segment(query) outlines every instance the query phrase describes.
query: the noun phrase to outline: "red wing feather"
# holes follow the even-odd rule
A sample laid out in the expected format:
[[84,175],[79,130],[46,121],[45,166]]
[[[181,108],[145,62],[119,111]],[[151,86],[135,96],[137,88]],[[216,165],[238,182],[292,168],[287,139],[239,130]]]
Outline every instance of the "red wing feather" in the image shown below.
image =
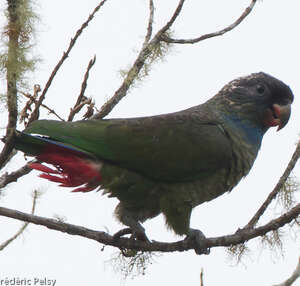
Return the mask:
[[48,145],[42,153],[36,157],[38,161],[52,165],[55,169],[50,168],[38,162],[32,163],[29,166],[33,169],[43,172],[40,177],[60,184],[60,186],[67,187],[75,187],[82,186],[72,191],[75,192],[85,192],[92,191],[100,185],[101,179],[100,171],[101,167],[101,162],[94,161],[85,155],[63,147],[64,146]]

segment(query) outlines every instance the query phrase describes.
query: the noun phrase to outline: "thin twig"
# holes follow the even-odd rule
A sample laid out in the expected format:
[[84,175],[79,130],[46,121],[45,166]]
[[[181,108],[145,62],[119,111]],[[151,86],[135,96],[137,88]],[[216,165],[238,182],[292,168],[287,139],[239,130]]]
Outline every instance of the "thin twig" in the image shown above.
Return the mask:
[[69,46],[66,52],[64,52],[60,60],[55,67],[50,76],[45,86],[41,95],[33,112],[32,113],[28,123],[30,123],[35,120],[38,119],[38,111],[52,82],[57,72],[69,55],[69,54],[74,46],[78,38],[82,33],[83,31],[88,25],[92,20],[94,16],[107,0],[104,0],[100,2],[89,16],[88,18],[81,26],[77,31],[75,35],[71,40],[69,44]]
[[52,114],[58,118],[59,120],[64,121],[64,119],[56,113],[54,109],[49,108],[47,105],[43,104],[41,104],[42,107],[48,110],[48,114]]
[[178,5],[171,18],[165,25],[164,27],[160,29],[156,35],[161,41],[161,36],[165,34],[165,33],[173,24],[179,15],[182,9],[183,5],[185,1],[186,0],[180,0]]
[[149,12],[150,10],[148,22],[147,31],[144,42],[143,46],[144,46],[150,41],[152,34],[153,23],[154,13],[154,5],[153,0],[149,0]]
[[272,201],[272,200],[276,198],[277,195],[280,191],[296,164],[300,156],[300,142],[298,142],[297,146],[283,174],[279,180],[275,187],[261,206],[258,210],[245,227],[246,228],[252,228],[255,226],[259,219],[263,214]]
[[95,107],[95,103],[90,100],[90,101],[87,105],[87,109],[84,115],[83,114],[83,119],[89,119],[93,116],[95,109],[98,110]]
[[[111,98],[102,106],[100,111],[91,118],[93,119],[100,119],[108,115],[112,110],[120,101],[122,99],[126,96],[129,89],[135,80],[137,78],[147,59],[150,56],[153,49],[161,40],[162,35],[168,30],[175,21],[179,14],[184,4],[185,0],[180,0],[178,5],[170,20],[159,30],[150,42],[146,42],[149,36],[149,30],[147,30],[147,34],[144,41],[143,46],[134,63],[127,73],[127,74],[123,81],[121,85]],[[151,14],[149,17],[148,26],[151,25]],[[152,12],[150,9],[150,15]]]
[[296,268],[292,274],[287,280],[282,283],[274,285],[275,286],[291,286],[300,276],[300,257],[299,257],[297,266],[296,267]]
[[27,119],[29,118],[29,114],[32,110],[31,105],[32,107],[32,104],[37,102],[38,94],[41,90],[40,86],[39,84],[35,84],[33,90],[33,95],[21,91],[22,94],[29,99],[26,103],[19,115],[19,121],[20,123],[24,122],[25,127],[27,124]]
[[87,99],[84,95],[87,86],[87,82],[89,75],[89,73],[96,61],[96,56],[94,56],[94,58],[90,60],[84,76],[84,79],[81,86],[81,90],[76,102],[73,108],[71,108],[67,121],[72,121],[75,115],[81,110],[84,105],[92,103],[91,102],[91,100],[86,101],[88,100]]
[[204,283],[203,278],[204,272],[203,268],[201,268],[200,275],[200,286],[204,286]]
[[251,12],[256,4],[257,0],[252,0],[251,3],[244,11],[238,19],[228,26],[218,31],[206,34],[196,38],[190,39],[173,39],[164,34],[162,40],[168,43],[185,44],[194,44],[207,39],[215,37],[220,36],[232,30],[238,26]]
[[[1,251],[5,248],[12,242],[20,236],[24,231],[29,224],[29,222],[25,222],[22,227],[21,227],[17,233],[7,240],[4,243],[0,244],[0,251]],[[31,215],[33,215],[35,211],[37,198],[38,198],[38,192],[35,190],[33,194],[33,201],[32,206]]]
[[12,182],[16,182],[18,179],[27,174],[31,172],[32,170],[32,169],[28,167],[29,162],[16,171],[12,172],[8,174],[8,173],[3,174],[0,178],[0,190],[6,186],[10,183]]
[[[117,239],[105,232],[101,231],[97,231],[80,226],[66,223],[56,220],[28,214],[18,211],[6,208],[0,207],[0,215],[44,226],[50,229],[70,234],[71,235],[76,235],[97,241],[102,244],[109,245],[122,249],[131,249],[143,251],[158,251],[163,252],[186,251],[194,248],[195,246],[192,240],[182,240],[177,242],[169,243],[153,241],[149,242],[141,241],[122,237]],[[214,247],[224,247],[243,243],[251,239],[264,235],[270,231],[275,230],[289,223],[299,216],[300,212],[300,203],[284,214],[262,226],[251,229],[243,229],[233,234],[218,237],[206,238],[202,240],[202,244],[203,250]]]
[[[55,112],[56,111],[52,109],[46,105],[42,103],[41,106],[47,110],[48,110],[48,113],[51,114],[52,114],[58,118],[59,120],[64,121],[64,119]],[[32,101],[32,102],[37,103],[37,101],[35,97],[30,94],[22,92],[21,93]]]

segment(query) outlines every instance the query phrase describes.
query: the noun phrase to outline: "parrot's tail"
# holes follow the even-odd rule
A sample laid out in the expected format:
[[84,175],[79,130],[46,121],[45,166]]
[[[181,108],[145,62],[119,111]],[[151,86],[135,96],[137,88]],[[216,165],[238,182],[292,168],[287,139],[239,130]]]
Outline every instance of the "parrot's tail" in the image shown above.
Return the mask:
[[[87,153],[76,148],[44,137],[25,134],[22,134],[22,144],[27,147],[30,143],[30,148],[34,149],[35,142],[38,144],[39,153],[30,154],[36,157],[37,161],[30,164],[29,167],[42,172],[39,177],[58,183],[63,187],[80,187],[73,190],[73,192],[88,192],[97,188],[101,183],[101,178],[100,171],[102,166],[101,162],[96,160]],[[44,163],[54,166],[51,168],[43,164]],[[27,138],[31,140],[27,142]]]

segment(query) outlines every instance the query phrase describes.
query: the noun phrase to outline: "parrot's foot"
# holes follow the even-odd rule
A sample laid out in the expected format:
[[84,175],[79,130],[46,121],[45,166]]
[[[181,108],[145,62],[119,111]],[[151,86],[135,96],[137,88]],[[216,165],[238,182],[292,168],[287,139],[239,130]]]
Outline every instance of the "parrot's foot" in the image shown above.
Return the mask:
[[199,230],[193,229],[189,229],[189,232],[186,238],[186,240],[191,240],[194,242],[195,246],[195,250],[196,254],[200,254],[199,255],[203,254],[207,255],[210,253],[210,249],[203,249],[202,244],[204,243],[202,243],[206,238],[204,234]]
[[129,228],[122,230],[118,232],[113,237],[118,238],[127,234],[132,234],[131,238],[134,239],[143,241],[150,242],[145,233],[145,229],[144,228],[139,221],[139,220],[133,212],[127,209],[120,203],[117,207],[116,210],[116,214],[118,219],[125,225],[129,227]]
[[119,231],[114,234],[113,237],[115,239],[117,239],[123,236],[128,234],[132,234],[131,238],[147,242],[151,242],[150,241],[147,237],[145,233],[145,231],[143,227],[141,226],[142,229],[139,228],[138,230],[130,228],[126,228]]

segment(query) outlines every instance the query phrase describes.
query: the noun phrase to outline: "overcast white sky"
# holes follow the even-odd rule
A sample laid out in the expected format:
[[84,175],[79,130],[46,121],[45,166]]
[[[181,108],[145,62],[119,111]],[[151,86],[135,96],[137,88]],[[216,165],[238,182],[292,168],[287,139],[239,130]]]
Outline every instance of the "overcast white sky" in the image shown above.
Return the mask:
[[[201,229],[208,237],[232,233],[246,224],[274,186],[285,167],[294,149],[300,130],[299,100],[300,86],[299,76],[300,66],[299,16],[300,2],[296,0],[265,0],[258,2],[252,14],[237,28],[228,34],[193,45],[174,46],[163,62],[154,66],[149,77],[135,88],[130,93],[111,113],[109,117],[133,117],[177,111],[203,102],[212,96],[227,82],[239,76],[261,71],[272,74],[289,84],[295,95],[292,116],[288,125],[278,133],[271,129],[265,137],[260,153],[250,174],[229,194],[196,208],[192,215],[192,227]],[[67,115],[79,93],[82,79],[89,60],[96,54],[97,62],[91,73],[86,95],[94,98],[98,107],[107,100],[119,86],[121,79],[118,72],[132,63],[143,40],[148,14],[148,0],[109,0],[84,33],[48,91],[46,103],[63,116]],[[23,278],[38,277],[57,280],[56,285],[121,285],[121,277],[106,263],[117,250],[110,247],[101,252],[101,245],[93,241],[56,232],[32,224],[19,239],[0,253],[0,279],[16,277]],[[257,240],[248,243],[251,251],[238,266],[229,258],[224,248],[214,248],[209,256],[196,256],[193,251],[161,255],[146,271],[146,275],[127,281],[127,285],[153,285],[161,283],[199,285],[200,268],[204,268],[205,285],[270,285],[281,282],[293,271],[300,253],[299,234],[286,230],[283,248],[284,257],[261,246]],[[44,192],[38,203],[36,214],[48,217],[58,215],[65,218],[67,222],[101,230],[108,228],[112,234],[123,227],[111,216],[118,200],[102,197],[99,193],[75,194],[39,179],[36,172],[7,188],[0,205],[28,212],[31,207],[31,191],[36,188]],[[39,2],[37,9],[41,17],[35,53],[43,60],[32,78],[32,84],[38,83],[43,86],[55,65],[68,45],[70,39],[99,1],[68,1],[53,0]],[[244,0],[210,1],[187,0],[183,12],[173,27],[176,37],[190,38],[222,28],[236,19],[250,2]],[[144,224],[149,238],[164,241],[174,241],[180,239],[165,229],[163,220],[160,216]],[[170,16],[178,1],[155,1],[155,29],[159,28]],[[17,221],[0,217],[0,243],[14,234],[21,224]],[[274,204],[263,221],[281,213],[280,205]],[[21,155],[7,168],[14,171],[24,163]],[[5,126],[5,118],[1,117],[1,127]],[[0,6],[4,7],[7,1],[1,0]],[[299,176],[299,167],[293,174]],[[300,280],[293,285],[300,285]]]

